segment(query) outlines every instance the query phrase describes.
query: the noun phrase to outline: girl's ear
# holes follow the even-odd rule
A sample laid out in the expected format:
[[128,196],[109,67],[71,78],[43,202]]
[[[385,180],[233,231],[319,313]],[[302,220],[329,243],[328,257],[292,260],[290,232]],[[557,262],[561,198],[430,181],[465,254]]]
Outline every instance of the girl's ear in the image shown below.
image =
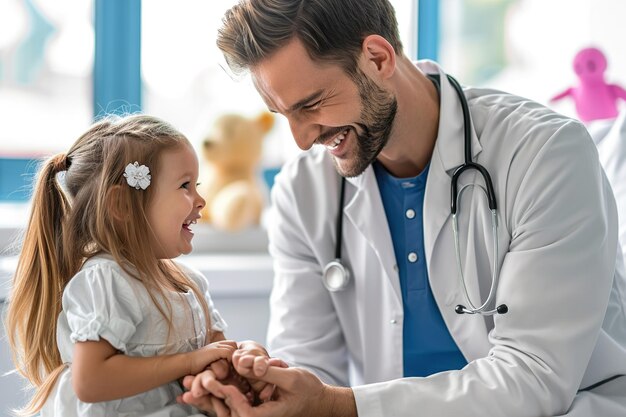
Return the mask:
[[124,222],[129,218],[130,208],[128,202],[128,200],[125,195],[126,190],[120,185],[113,185],[107,193],[106,203],[108,211],[112,218],[118,221]]

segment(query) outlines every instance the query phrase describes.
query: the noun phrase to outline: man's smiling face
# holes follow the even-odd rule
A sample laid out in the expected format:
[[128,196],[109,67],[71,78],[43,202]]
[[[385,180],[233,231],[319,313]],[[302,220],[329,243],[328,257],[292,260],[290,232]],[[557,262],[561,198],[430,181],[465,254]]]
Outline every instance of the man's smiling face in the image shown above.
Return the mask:
[[332,155],[337,169],[341,175],[349,177],[360,175],[375,159],[388,142],[397,110],[397,102],[394,96],[377,85],[357,68],[357,74],[352,78],[341,66],[312,60],[300,40],[294,39],[252,69],[252,76],[256,87],[271,111],[279,113],[286,117],[297,145],[305,151],[315,144],[323,145]]

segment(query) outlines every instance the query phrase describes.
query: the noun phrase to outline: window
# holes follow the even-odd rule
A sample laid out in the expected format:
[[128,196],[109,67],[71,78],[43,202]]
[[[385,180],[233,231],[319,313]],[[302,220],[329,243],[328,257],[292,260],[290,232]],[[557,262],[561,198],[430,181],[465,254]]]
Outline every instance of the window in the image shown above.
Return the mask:
[[[36,168],[33,159],[65,150],[92,121],[94,114],[115,110],[117,103],[97,109],[93,109],[94,25],[94,1],[52,2],[41,0],[1,0],[0,5],[0,103],[3,129],[0,133],[0,201],[27,201],[29,193],[30,180]],[[236,0],[190,0],[176,3],[165,0],[142,1],[142,63],[144,111],[164,118],[170,121],[197,144],[214,117],[225,112],[257,113],[266,109],[247,78],[238,83],[232,81],[219,66],[222,58],[215,45],[215,34],[225,10],[234,4]],[[279,167],[288,155],[298,151],[283,121],[278,120],[272,134],[267,138],[263,166]],[[416,0],[391,0],[395,6],[405,49],[413,57],[416,49]],[[124,13],[112,3],[107,9],[107,25],[120,24],[122,16],[110,18],[111,14]],[[100,85],[105,96],[117,83]]]
[[2,128],[0,132],[0,200],[24,200],[28,195],[29,177],[21,174],[35,171],[31,159],[66,149],[92,121],[91,87],[91,74],[93,66],[93,42],[92,5],[90,1],[72,2],[4,0],[0,2],[0,116]]

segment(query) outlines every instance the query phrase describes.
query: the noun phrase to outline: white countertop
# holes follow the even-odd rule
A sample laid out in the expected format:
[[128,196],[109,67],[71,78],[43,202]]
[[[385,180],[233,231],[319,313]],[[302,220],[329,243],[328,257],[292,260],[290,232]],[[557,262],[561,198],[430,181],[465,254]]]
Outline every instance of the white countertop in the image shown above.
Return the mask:
[[[266,254],[204,254],[202,255],[189,255],[176,259],[200,271],[209,279],[211,295],[215,297],[233,297],[268,296],[272,287],[273,274],[271,257]],[[17,262],[17,256],[0,257],[0,301],[5,300],[10,291],[11,281]]]
[[[271,290],[273,277],[272,262],[267,250],[267,238],[265,230],[261,228],[251,229],[237,233],[226,233],[217,231],[205,224],[198,224],[194,229],[194,250],[192,254],[179,257],[177,260],[201,271],[209,279],[211,294],[216,297],[234,297],[267,296]],[[24,214],[29,209],[23,205],[17,205],[7,210],[6,204],[0,212],[0,300],[4,300],[10,292],[11,280],[17,264],[17,251],[15,242],[23,230],[23,225],[26,221]]]

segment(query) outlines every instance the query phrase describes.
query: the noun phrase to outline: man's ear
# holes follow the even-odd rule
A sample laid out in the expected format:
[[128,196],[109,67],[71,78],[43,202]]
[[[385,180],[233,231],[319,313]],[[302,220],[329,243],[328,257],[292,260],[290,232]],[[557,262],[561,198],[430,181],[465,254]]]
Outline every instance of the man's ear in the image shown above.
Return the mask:
[[129,218],[130,208],[128,203],[128,199],[124,195],[128,190],[124,189],[121,185],[114,185],[107,191],[106,203],[108,211],[112,218],[118,221],[124,222]]
[[366,67],[377,74],[377,76],[384,80],[390,78],[395,71],[396,61],[396,53],[392,45],[383,37],[379,35],[369,35],[362,41],[362,56]]

